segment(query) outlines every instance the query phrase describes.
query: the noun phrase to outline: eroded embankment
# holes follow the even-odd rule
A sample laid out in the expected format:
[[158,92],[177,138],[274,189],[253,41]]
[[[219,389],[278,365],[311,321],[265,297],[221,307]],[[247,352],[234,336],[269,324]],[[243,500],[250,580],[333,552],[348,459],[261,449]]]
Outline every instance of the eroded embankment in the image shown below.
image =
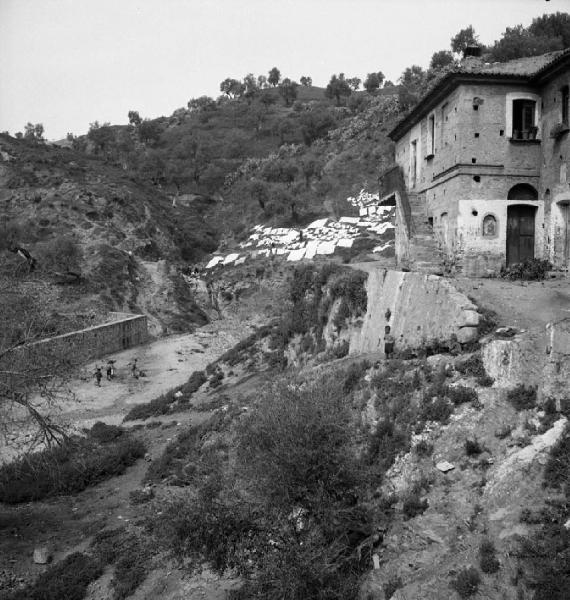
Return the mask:
[[456,340],[462,344],[477,338],[477,328],[480,318],[477,308],[465,295],[457,291],[448,280],[437,276],[381,269],[358,265],[368,271],[368,280],[366,286],[368,300],[366,313],[362,327],[351,334],[350,345],[350,354],[357,354],[382,351],[384,344],[385,325],[389,325],[396,342],[396,349],[417,348],[424,346],[432,340],[445,341]]

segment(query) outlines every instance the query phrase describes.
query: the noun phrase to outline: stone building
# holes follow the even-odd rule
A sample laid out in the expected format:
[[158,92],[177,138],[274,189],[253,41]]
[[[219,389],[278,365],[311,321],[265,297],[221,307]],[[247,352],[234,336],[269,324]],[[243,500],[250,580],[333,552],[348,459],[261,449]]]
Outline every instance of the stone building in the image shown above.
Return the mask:
[[380,178],[382,203],[397,205],[396,252],[398,263],[414,269],[437,272],[445,269],[473,276],[495,275],[504,265],[511,265],[532,257],[549,259],[556,267],[567,269],[570,263],[570,146],[569,121],[570,49],[502,63],[484,63],[476,49],[471,49],[474,56],[465,57],[460,66],[437,81],[417,105],[389,134],[395,145],[395,165]]

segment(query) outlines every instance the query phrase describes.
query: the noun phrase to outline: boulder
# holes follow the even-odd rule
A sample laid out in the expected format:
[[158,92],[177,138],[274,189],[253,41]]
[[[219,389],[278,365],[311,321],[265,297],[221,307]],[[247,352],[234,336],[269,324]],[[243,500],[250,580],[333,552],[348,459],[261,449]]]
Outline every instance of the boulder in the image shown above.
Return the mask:
[[476,327],[479,325],[480,317],[479,313],[474,310],[463,310],[460,315],[458,321],[458,327]]
[[48,545],[44,545],[35,548],[33,552],[33,562],[36,564],[48,564],[52,559],[52,554],[51,550]]
[[446,473],[454,469],[455,468],[453,464],[452,464],[447,461],[441,461],[436,464],[436,468],[440,471],[444,473]]
[[462,327],[458,329],[457,336],[457,341],[462,344],[470,342],[477,339],[478,331],[477,327],[473,327],[465,326],[467,327]]

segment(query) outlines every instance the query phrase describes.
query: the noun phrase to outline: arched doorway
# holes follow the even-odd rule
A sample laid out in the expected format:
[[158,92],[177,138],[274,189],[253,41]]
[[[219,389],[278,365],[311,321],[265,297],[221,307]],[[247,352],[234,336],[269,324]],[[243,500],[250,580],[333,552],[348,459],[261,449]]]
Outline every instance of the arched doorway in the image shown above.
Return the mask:
[[[535,221],[536,207],[524,204],[516,204],[507,207],[507,228],[506,251],[506,260],[507,266],[518,263],[524,262],[525,260],[534,258],[535,234]],[[513,186],[509,191],[507,196],[507,200],[535,201],[538,200],[538,192],[532,185],[525,183],[520,183]]]

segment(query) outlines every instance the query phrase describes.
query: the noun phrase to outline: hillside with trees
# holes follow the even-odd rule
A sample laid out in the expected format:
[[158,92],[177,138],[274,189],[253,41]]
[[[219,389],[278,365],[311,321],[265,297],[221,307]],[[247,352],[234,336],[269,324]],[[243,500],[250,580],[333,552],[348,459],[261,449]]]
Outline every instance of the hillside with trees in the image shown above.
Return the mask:
[[[275,66],[263,74],[249,73],[240,78],[229,76],[219,83],[220,97],[195,97],[168,116],[148,120],[134,108],[125,116],[129,123],[116,126],[94,120],[85,136],[70,135],[55,147],[45,142],[43,124],[29,122],[15,139],[3,134],[2,191],[3,243],[3,259],[25,271],[41,255],[41,271],[49,270],[60,281],[88,281],[98,289],[82,288],[97,306],[125,310],[143,309],[140,283],[153,278],[149,273],[136,273],[129,254],[143,261],[168,261],[162,271],[176,273],[202,261],[222,243],[243,240],[255,222],[276,226],[302,226],[320,216],[341,216],[355,210],[345,200],[364,189],[375,193],[379,173],[392,162],[392,144],[386,134],[439,78],[458,66],[463,49],[480,41],[472,25],[452,36],[449,48],[434,52],[426,70],[417,64],[406,67],[395,85],[379,70],[363,75],[332,73],[326,87],[314,86],[311,75],[303,73],[298,82]],[[506,60],[567,47],[570,42],[570,15],[561,13],[536,18],[529,27],[508,27],[499,40],[482,50],[484,62]],[[179,298],[182,287],[165,274],[171,295]],[[31,254],[23,264],[17,247]],[[200,313],[191,309],[191,321]]]
[[[313,86],[310,75],[302,75],[297,82],[274,66],[264,74],[249,73],[240,78],[229,76],[220,83],[221,96],[192,98],[169,116],[151,120],[143,118],[136,109],[128,112],[128,126],[114,126],[94,121],[87,134],[78,138],[70,135],[68,141],[77,149],[119,167],[136,180],[155,187],[172,197],[190,194],[213,198],[212,211],[206,216],[222,236],[241,233],[253,220],[291,225],[340,210],[343,199],[364,187],[375,188],[377,177],[391,154],[391,145],[385,134],[400,116],[412,108],[438,77],[459,66],[462,53],[469,45],[482,45],[476,32],[470,24],[451,38],[449,49],[434,51],[427,69],[411,64],[402,73],[395,87],[380,70],[359,77],[334,72],[325,88]],[[561,49],[570,46],[570,16],[564,12],[535,18],[529,27],[518,25],[507,29],[494,44],[482,48],[484,62],[504,61]],[[35,125],[28,124],[25,136],[33,136]]]
[[[218,248],[243,240],[254,225],[300,226],[323,215],[342,216],[358,209],[345,200],[363,190],[376,192],[378,174],[392,163],[393,146],[386,134],[440,78],[459,65],[461,51],[480,41],[470,25],[432,55],[428,68],[410,64],[394,86],[379,70],[361,75],[333,72],[326,87],[314,86],[310,73],[295,80],[275,66],[261,74],[221,80],[219,98],[195,97],[171,115],[149,120],[132,107],[123,126],[94,121],[85,135],[48,144],[42,123],[29,123],[14,137],[0,133],[0,441],[0,532],[0,600],[189,599],[384,600],[459,598],[567,600],[570,587],[570,410],[566,402],[568,281],[562,277],[533,282],[455,278],[385,270],[382,262],[362,264],[354,255],[321,256],[313,262],[281,263],[273,252],[243,263],[229,262],[219,271],[200,268]],[[65,343],[51,354],[36,340],[105,322],[115,310],[146,314],[156,340],[96,359]],[[569,47],[570,16],[560,13],[535,19],[529,27],[515,26],[482,52],[484,61],[499,61]],[[97,374],[103,360],[114,366],[102,386]],[[462,327],[477,335],[465,343],[457,337]]]

